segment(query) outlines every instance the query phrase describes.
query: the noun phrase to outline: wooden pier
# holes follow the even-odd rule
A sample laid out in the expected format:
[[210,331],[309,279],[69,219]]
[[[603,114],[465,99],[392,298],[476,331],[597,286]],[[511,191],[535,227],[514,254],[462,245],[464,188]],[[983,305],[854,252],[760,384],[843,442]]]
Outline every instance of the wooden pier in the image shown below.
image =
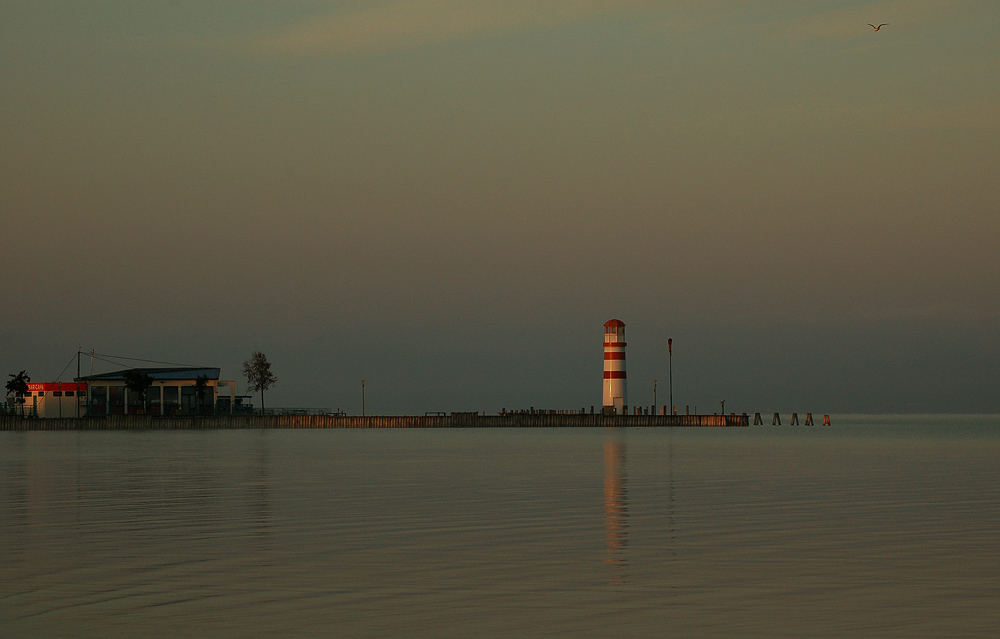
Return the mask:
[[484,415],[473,413],[453,413],[449,415],[405,416],[285,415],[190,417],[159,417],[139,415],[79,418],[27,419],[19,417],[0,417],[0,431],[96,431],[119,430],[200,430],[223,429],[354,429],[431,428],[511,428],[696,427],[749,427],[748,414],[710,415],[632,415],[511,413],[499,415]]

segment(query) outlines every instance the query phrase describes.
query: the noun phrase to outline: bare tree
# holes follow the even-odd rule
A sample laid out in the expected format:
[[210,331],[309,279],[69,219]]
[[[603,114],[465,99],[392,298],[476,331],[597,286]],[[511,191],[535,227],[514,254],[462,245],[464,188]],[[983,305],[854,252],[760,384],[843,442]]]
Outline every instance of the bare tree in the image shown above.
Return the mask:
[[247,381],[248,389],[251,393],[257,391],[261,392],[261,412],[264,413],[264,391],[269,388],[277,382],[277,378],[271,373],[271,364],[263,353],[255,350],[250,359],[244,362],[243,367],[243,373]]

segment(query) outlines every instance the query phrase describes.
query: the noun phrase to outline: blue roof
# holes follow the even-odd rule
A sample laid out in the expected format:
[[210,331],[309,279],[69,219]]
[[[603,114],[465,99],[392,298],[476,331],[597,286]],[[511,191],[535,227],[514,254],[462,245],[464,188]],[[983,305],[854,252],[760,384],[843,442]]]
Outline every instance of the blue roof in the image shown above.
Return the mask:
[[218,380],[220,375],[220,368],[199,367],[176,367],[174,368],[139,368],[125,369],[113,372],[81,377],[79,381],[118,381],[126,379],[126,374],[132,371],[148,375],[154,380],[191,380],[203,375],[210,380]]

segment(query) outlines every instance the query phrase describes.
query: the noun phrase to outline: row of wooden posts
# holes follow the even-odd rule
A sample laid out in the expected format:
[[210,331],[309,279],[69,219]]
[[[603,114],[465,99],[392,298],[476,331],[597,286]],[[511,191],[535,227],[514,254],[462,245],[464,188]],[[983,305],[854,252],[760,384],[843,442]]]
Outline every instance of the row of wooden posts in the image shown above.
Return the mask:
[[[459,413],[416,416],[277,415],[186,417],[161,417],[136,415],[83,418],[27,419],[16,417],[0,417],[0,431],[131,430],[281,429],[436,428],[504,428],[653,427],[746,427],[751,425],[748,414],[708,415],[617,415],[558,413],[552,413],[484,415],[473,413]],[[753,425],[764,424],[760,413],[754,413]],[[813,426],[812,413],[807,413],[803,425]],[[780,414],[774,413],[771,425],[781,425]],[[798,413],[791,414],[790,425],[799,425]],[[829,415],[824,415],[823,425],[830,425]]]
[[[775,412],[772,418],[772,426],[777,425],[782,425],[780,414]],[[814,425],[812,413],[806,413],[805,421],[803,425],[810,426]],[[790,425],[800,425],[798,414],[794,412],[791,414]],[[763,420],[760,413],[755,413],[754,418],[753,425],[763,425]],[[830,415],[824,414],[822,425],[827,426],[831,425]]]

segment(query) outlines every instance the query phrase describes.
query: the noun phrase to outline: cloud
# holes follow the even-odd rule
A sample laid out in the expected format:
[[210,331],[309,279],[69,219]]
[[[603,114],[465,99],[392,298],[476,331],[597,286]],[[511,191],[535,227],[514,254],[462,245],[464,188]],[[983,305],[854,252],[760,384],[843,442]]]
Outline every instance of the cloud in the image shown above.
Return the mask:
[[1000,103],[984,100],[975,100],[941,107],[906,111],[898,114],[889,125],[905,129],[1000,129]]
[[767,109],[759,113],[751,111],[747,112],[748,117],[781,122],[786,125],[806,126],[812,129],[843,127],[866,127],[876,130],[913,130],[972,129],[996,131],[1000,129],[1000,102],[988,99],[968,99],[959,101],[958,97],[950,103],[932,106],[895,102],[885,102],[877,104],[862,104],[818,99],[799,104]]
[[[852,40],[863,37],[890,36],[893,31],[904,31],[920,29],[947,21],[973,8],[986,6],[987,0],[884,0],[878,2],[791,18],[785,24],[784,35],[790,40],[817,39],[841,41]],[[868,24],[889,23],[884,32],[875,34]]]
[[479,36],[525,29],[540,29],[639,8],[647,4],[645,0],[401,0],[351,12],[338,11],[320,16],[277,33],[257,38],[254,45],[267,53],[298,56],[311,55],[342,55],[414,48],[442,42],[470,39]]
[[335,9],[277,31],[253,38],[253,47],[271,54],[295,56],[326,55],[349,55],[406,49],[521,30],[544,29],[598,17],[625,13],[644,14],[650,19],[649,28],[679,32],[708,29],[721,23],[765,24],[780,37],[795,41],[814,39],[848,41],[874,35],[867,22],[888,22],[891,28],[886,31],[922,29],[949,20],[996,0],[884,0],[827,11],[787,0],[667,0],[660,2],[649,0],[392,0],[353,9]]

